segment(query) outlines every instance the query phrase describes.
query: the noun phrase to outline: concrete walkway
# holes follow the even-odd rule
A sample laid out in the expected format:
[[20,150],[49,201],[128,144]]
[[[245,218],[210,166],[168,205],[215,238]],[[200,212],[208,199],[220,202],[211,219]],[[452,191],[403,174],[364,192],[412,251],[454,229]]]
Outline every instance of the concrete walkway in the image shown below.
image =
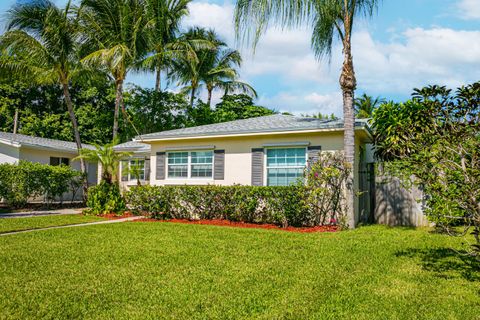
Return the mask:
[[85,209],[81,208],[63,208],[65,209],[49,210],[36,210],[21,212],[4,213],[0,214],[0,219],[5,218],[15,218],[34,217],[39,216],[60,215],[75,214],[79,214]]
[[136,217],[132,217],[102,221],[84,223],[59,226],[54,226],[42,228],[33,229],[17,231],[9,232],[5,233],[1,233],[0,236],[4,236],[17,234],[30,232],[47,230],[54,229],[68,228],[75,227],[80,227],[94,225],[105,224],[118,223],[132,221],[140,219],[145,218],[144,216],[134,216]]

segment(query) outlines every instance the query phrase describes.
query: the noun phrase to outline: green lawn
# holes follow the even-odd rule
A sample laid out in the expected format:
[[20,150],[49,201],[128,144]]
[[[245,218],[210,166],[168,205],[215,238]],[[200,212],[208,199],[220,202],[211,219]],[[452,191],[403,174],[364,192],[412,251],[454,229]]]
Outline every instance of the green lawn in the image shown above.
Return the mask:
[[53,226],[58,226],[75,224],[105,220],[106,219],[93,216],[86,216],[78,214],[73,214],[71,215],[58,215],[46,216],[32,217],[10,218],[0,218],[0,234],[13,231],[18,231],[22,230],[35,229]]
[[133,222],[43,231],[0,237],[0,318],[119,319],[333,319],[478,319],[480,315],[480,274],[469,258],[461,257],[450,248],[459,248],[461,240],[430,233],[426,230],[398,229],[374,226],[339,233],[303,234],[278,231],[164,223]]

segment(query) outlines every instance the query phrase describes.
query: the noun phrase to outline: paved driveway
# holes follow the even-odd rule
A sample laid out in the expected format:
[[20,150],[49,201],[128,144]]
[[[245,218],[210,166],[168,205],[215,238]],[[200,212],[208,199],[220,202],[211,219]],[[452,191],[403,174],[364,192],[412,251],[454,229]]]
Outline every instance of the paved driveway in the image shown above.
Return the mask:
[[49,210],[34,210],[32,211],[20,212],[4,213],[0,214],[0,219],[3,218],[11,218],[30,217],[41,216],[58,215],[73,214],[77,214],[81,213],[84,209],[82,208],[65,208],[67,209]]

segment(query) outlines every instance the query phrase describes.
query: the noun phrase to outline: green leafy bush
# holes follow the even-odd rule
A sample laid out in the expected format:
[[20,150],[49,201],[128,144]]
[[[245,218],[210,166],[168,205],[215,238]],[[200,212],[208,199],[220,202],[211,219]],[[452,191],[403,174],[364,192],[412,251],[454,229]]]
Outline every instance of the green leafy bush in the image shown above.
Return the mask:
[[62,165],[58,166],[54,166],[26,161],[21,161],[17,164],[12,164],[6,163],[0,164],[0,197],[9,205],[15,207],[23,207],[31,198],[43,196],[46,202],[50,202],[62,196],[65,192],[74,191],[71,187],[78,185],[77,181],[83,181],[84,177],[80,172],[75,170],[68,166]]
[[126,210],[125,201],[123,197],[117,184],[110,184],[103,181],[96,186],[93,186],[88,189],[87,198],[87,205],[88,209],[86,213],[97,215],[104,214],[121,214]]
[[130,189],[125,195],[127,205],[134,213],[148,215],[154,218],[161,219],[179,218],[184,219],[222,219],[254,223],[269,223],[284,226],[312,226],[332,224],[343,226],[346,212],[343,189],[350,170],[346,168],[343,154],[338,152],[323,152],[318,155],[318,160],[305,170],[306,182],[284,187],[230,186],[207,185],[203,186],[137,186]]
[[200,186],[140,186],[132,188],[126,194],[127,203],[133,212],[139,214],[148,214],[155,218],[162,219],[176,218],[183,219],[221,219],[257,223],[268,223],[282,225],[305,226],[309,225],[309,213],[305,204],[305,187],[301,186],[277,187],[231,186],[216,186],[212,185]]

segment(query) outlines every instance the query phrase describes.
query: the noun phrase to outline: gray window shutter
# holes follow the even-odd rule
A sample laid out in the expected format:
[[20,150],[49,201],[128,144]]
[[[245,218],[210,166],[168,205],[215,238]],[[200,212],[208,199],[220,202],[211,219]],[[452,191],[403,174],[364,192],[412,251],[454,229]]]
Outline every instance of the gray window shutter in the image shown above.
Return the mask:
[[264,172],[263,174],[264,158],[264,149],[262,148],[252,148],[252,185],[255,186],[263,186],[263,178]]
[[159,180],[164,180],[165,178],[165,156],[166,156],[165,152],[157,152],[156,155],[156,179]]
[[309,166],[314,163],[318,161],[319,157],[319,154],[321,150],[321,146],[309,146],[308,149],[308,162]]
[[225,150],[214,150],[214,180],[224,180],[225,162]]
[[150,164],[151,162],[149,158],[147,159],[145,159],[145,180],[148,181],[150,180],[150,170],[151,172]]

